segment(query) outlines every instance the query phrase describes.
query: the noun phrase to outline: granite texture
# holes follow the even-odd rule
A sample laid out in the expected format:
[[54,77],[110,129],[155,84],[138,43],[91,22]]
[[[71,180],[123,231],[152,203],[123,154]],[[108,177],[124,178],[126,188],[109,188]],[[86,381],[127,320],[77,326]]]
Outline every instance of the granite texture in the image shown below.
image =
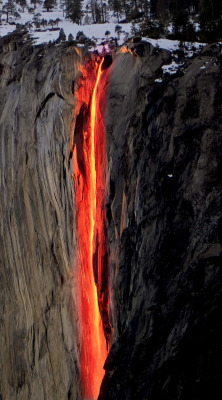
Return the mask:
[[1,66],[0,85],[0,185],[1,189],[0,208],[0,389],[0,400],[19,399],[41,400],[60,399],[80,399],[79,395],[77,321],[75,302],[75,253],[76,233],[74,227],[73,182],[68,160],[70,141],[75,120],[74,86],[79,73],[81,60],[78,51],[72,46],[64,45],[34,47],[19,34],[0,39],[0,62]]

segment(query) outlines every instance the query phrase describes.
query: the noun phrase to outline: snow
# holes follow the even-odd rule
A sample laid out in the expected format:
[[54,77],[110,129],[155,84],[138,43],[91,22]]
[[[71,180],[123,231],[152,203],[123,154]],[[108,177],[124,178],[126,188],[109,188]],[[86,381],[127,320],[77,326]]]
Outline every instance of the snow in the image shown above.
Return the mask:
[[141,39],[149,43],[151,43],[154,47],[158,47],[161,49],[165,49],[170,51],[174,51],[178,49],[179,45],[180,42],[175,40],[163,39],[155,39],[144,37]]
[[172,75],[172,74],[176,74],[178,70],[182,65],[183,67],[183,64],[178,64],[174,61],[171,62],[173,63],[166,65],[162,66],[163,73],[168,73]]
[[200,30],[200,24],[198,23],[193,23],[194,28],[196,32],[199,32]]
[[158,83],[162,83],[162,79],[155,79],[155,82]]
[[15,28],[15,26],[13,25],[6,24],[8,25],[4,25],[0,26],[0,36],[4,36],[8,34],[13,32]]
[[[91,39],[96,38],[98,42],[105,40],[105,32],[110,31],[111,36],[116,37],[115,28],[116,24],[112,23],[99,24],[85,25],[79,25],[75,24],[68,20],[64,20],[59,23],[59,28],[63,28],[67,38],[70,33],[74,36],[74,39],[79,31],[82,31],[87,37]],[[38,44],[48,41],[49,35],[51,37],[49,40],[55,40],[58,36],[58,32],[50,32],[44,31],[42,32],[38,32],[38,38],[35,39],[35,43]],[[122,24],[123,28],[124,28],[125,32],[130,33],[131,29],[131,24]],[[121,34],[120,37],[119,44],[122,44],[124,41],[124,34]]]
[[167,28],[167,29],[169,33],[173,33],[173,25],[174,24],[170,23]]
[[[105,32],[110,31],[111,36],[116,37],[115,28],[117,24],[117,20],[110,15],[110,21],[112,22],[102,24],[80,25],[74,23],[64,17],[62,9],[57,1],[57,5],[52,12],[48,12],[43,9],[43,4],[37,4],[33,14],[29,13],[27,8],[25,8],[24,12],[18,11],[21,17],[16,19],[13,16],[12,21],[16,24],[20,24],[24,25],[28,23],[32,24],[30,31],[31,36],[34,38],[35,44],[47,43],[47,42],[56,40],[59,35],[59,30],[55,31],[50,29],[50,25],[44,28],[41,25],[41,31],[37,32],[32,19],[38,14],[42,15],[36,17],[40,20],[45,19],[46,21],[59,19],[62,21],[58,22],[58,28],[63,28],[67,38],[71,33],[75,39],[77,32],[82,31],[88,38],[96,40],[98,44],[105,39]],[[16,25],[11,25],[6,22],[6,16],[4,13],[2,19],[2,25],[0,25],[0,36],[4,36],[9,33],[13,32],[16,28]],[[122,30],[123,31],[120,35],[119,45],[121,45],[125,40],[126,33],[130,35],[132,25],[129,23],[121,24]],[[34,8],[32,3],[31,5],[31,0],[27,0],[28,7]],[[84,0],[84,9],[87,4],[89,0]],[[17,10],[21,9],[20,5],[16,5]],[[3,6],[7,0],[3,0]]]
[[[21,6],[16,4],[16,7],[21,17],[16,19],[10,16],[11,22],[15,23],[13,26],[6,22],[6,15],[2,14],[2,23],[0,26],[0,36],[4,36],[9,33],[13,32],[16,28],[16,24],[20,24],[24,25],[29,23],[28,29],[31,36],[33,37],[35,44],[46,43],[50,41],[54,41],[59,37],[59,29],[63,28],[67,38],[71,33],[75,39],[77,32],[82,31],[89,38],[94,40],[98,46],[98,50],[101,51],[101,44],[105,39],[105,32],[110,30],[110,36],[116,38],[115,28],[118,23],[115,17],[113,17],[111,11],[109,14],[109,18],[110,22],[102,24],[80,25],[76,24],[65,18],[61,4],[61,0],[57,0],[57,4],[54,8],[52,12],[46,12],[43,8],[43,0],[41,4],[37,3],[35,10],[33,4],[31,4],[31,0],[27,0],[27,6],[22,13]],[[154,46],[171,51],[175,51],[179,49],[180,42],[176,40],[171,40],[163,38],[159,39],[143,38],[143,40],[150,43]],[[33,21],[34,17],[40,20],[44,19],[48,21],[58,19],[60,20],[56,26],[58,30],[52,30],[49,25],[43,28],[41,24],[41,29],[37,31]],[[124,43],[127,37],[131,35],[132,27],[132,23],[120,23],[123,32],[120,34],[120,38],[117,43],[120,45]],[[203,44],[197,43],[184,43],[188,47],[187,56],[190,57],[194,54],[192,48],[198,49],[203,46]],[[89,2],[89,0],[84,0],[83,5],[84,10]],[[28,8],[34,9],[33,13],[28,13]],[[7,0],[2,0],[2,7],[6,2]],[[169,30],[173,27],[169,26]],[[42,14],[39,17],[38,14]]]
[[[147,41],[145,42],[151,43],[154,47],[158,47],[161,49],[163,49],[171,51],[175,51],[179,49],[180,45],[180,41],[176,40],[172,40],[163,38],[159,39],[155,39],[143,37],[142,40]],[[205,44],[206,43],[192,42],[194,43],[186,42],[184,43],[184,47],[186,47],[189,49],[194,49],[198,50],[202,48]]]
[[51,31],[45,30],[47,31],[39,32],[38,31],[38,36],[34,35],[36,34],[32,34],[33,40],[34,38],[34,43],[37,45],[44,43],[48,43],[50,41],[54,41],[58,38],[59,34],[59,31]]

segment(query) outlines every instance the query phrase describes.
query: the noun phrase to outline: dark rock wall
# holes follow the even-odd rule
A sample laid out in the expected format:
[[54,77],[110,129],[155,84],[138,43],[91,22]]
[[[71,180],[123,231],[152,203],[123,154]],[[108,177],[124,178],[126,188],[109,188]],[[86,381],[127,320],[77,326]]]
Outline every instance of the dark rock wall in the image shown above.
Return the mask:
[[222,365],[221,343],[222,245],[222,195],[221,154],[222,150],[221,119],[222,112],[221,53],[218,48],[206,48],[202,54],[189,61],[177,76],[164,77],[162,83],[154,83],[159,68],[168,55],[146,46],[141,57],[124,54],[118,55],[113,63],[108,102],[107,129],[109,174],[107,178],[109,197],[107,208],[109,227],[113,321],[115,332],[114,342],[105,365],[106,375],[102,385],[100,399],[180,400],[209,398],[220,399],[222,395],[221,383]]
[[66,46],[33,47],[27,43],[22,45],[22,39],[17,36],[0,40],[0,62],[1,66],[0,85],[1,90],[0,103],[1,114],[0,119],[0,231],[0,399],[32,399],[45,400],[80,399],[78,385],[77,321],[74,292],[75,280],[74,268],[76,235],[74,230],[73,209],[73,185],[68,162],[69,146],[74,124],[74,89],[76,77],[79,73],[80,57],[74,48]]

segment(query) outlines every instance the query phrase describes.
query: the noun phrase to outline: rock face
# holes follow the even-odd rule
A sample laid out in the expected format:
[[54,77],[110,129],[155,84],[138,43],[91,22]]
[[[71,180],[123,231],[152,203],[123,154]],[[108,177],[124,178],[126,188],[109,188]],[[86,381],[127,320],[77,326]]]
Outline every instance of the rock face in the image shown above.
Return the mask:
[[143,49],[142,57],[135,57],[128,53],[117,56],[113,64],[108,102],[107,123],[108,156],[109,174],[107,178],[109,197],[107,209],[109,225],[113,319],[115,338],[105,365],[106,375],[102,385],[99,399],[180,400],[210,398],[218,399],[222,397],[221,380],[222,363],[221,344],[221,327],[222,197],[221,154],[222,150],[221,119],[222,112],[221,53],[217,46],[208,47],[197,57],[185,64],[183,72],[175,76],[164,77],[162,83],[154,82],[159,67],[167,55],[149,46]]
[[[170,61],[170,53],[136,42],[133,54],[129,52],[116,55],[103,88],[109,83],[106,120],[107,140],[107,205],[112,323],[114,332],[112,344],[105,366],[106,374],[101,387],[99,400],[199,400],[205,397],[216,400],[221,398],[221,334],[222,189],[221,166],[222,139],[221,130],[222,116],[221,51],[215,46],[205,48],[201,54],[185,64],[183,71],[173,76],[165,76],[160,84],[154,81],[160,74],[162,64]],[[69,44],[33,47],[16,36],[0,40],[0,182],[1,188],[0,217],[0,400],[17,399],[46,400],[81,399],[78,366],[78,318],[76,312],[76,300],[75,261],[77,240],[74,221],[75,197],[73,191],[72,166],[68,162],[73,136],[76,115],[81,119],[88,110],[90,95],[84,99],[87,108],[75,110],[75,83],[83,60],[77,50]],[[88,85],[83,75],[81,85]]]
[[74,87],[76,78],[79,73],[80,56],[74,48],[66,45],[33,48],[29,43],[22,44],[22,39],[16,36],[0,40],[0,85],[1,89],[0,104],[1,113],[0,120],[0,182],[1,188],[0,211],[0,380],[0,400],[17,399],[80,399],[78,384],[78,362],[74,287],[74,250],[76,241],[73,217],[73,184],[68,163],[70,137],[74,123]]

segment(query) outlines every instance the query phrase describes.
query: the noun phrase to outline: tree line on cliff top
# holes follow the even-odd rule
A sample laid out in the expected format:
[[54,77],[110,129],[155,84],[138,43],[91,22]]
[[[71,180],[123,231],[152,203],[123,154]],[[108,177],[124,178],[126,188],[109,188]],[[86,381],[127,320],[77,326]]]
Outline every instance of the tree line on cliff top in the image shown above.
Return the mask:
[[1,0],[0,14],[5,13],[7,17],[11,14],[16,14],[15,3],[17,3],[24,12],[25,7],[35,9],[37,3],[42,3],[44,11],[53,11],[56,6],[62,7],[65,17],[71,19],[74,23],[81,24],[92,24],[109,22],[113,15],[119,23],[129,22],[133,22],[133,33],[156,38],[165,36],[174,39],[193,41],[211,42],[222,39],[222,4],[221,0],[90,0],[86,1],[80,0],[31,0],[31,4],[27,4],[27,0],[8,0],[3,4]]
[[[174,39],[193,41],[197,40],[209,42],[222,39],[222,8],[221,1],[215,0],[110,0],[106,1],[102,0],[88,0],[87,4],[80,0],[61,0],[63,4],[66,15],[74,22],[79,24],[102,23],[108,22],[111,16],[116,17],[118,23],[130,22],[134,21],[137,25],[135,29],[135,33],[157,38],[166,35],[167,28],[171,25],[170,37]],[[54,4],[55,0],[44,0],[45,7],[49,3]]]
[[[137,28],[137,33],[145,36],[160,37],[166,35],[166,27],[172,26],[171,33],[171,38],[191,41],[198,40],[207,42],[222,39],[222,8],[221,1],[215,0],[110,0],[106,1],[100,0],[89,0],[83,12],[83,1],[65,0],[67,13],[74,22],[95,23],[103,23],[108,21],[110,14],[115,16],[119,22],[129,22],[134,21],[138,23]],[[44,0],[48,2],[54,0]]]

